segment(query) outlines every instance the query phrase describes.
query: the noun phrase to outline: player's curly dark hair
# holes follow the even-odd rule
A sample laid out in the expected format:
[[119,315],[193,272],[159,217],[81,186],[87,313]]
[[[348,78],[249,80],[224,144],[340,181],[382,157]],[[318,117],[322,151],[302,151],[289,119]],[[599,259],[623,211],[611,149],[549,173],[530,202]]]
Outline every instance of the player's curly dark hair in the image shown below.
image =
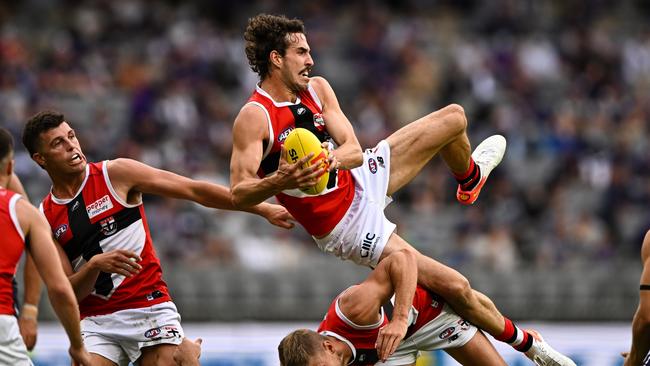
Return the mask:
[[270,62],[269,56],[274,49],[284,56],[288,43],[287,35],[291,33],[300,33],[305,34],[304,23],[298,19],[289,19],[283,15],[279,16],[266,14],[259,14],[254,17],[249,19],[247,27],[244,34],[244,38],[246,42],[245,50],[251,69],[259,75],[262,80],[268,75]]

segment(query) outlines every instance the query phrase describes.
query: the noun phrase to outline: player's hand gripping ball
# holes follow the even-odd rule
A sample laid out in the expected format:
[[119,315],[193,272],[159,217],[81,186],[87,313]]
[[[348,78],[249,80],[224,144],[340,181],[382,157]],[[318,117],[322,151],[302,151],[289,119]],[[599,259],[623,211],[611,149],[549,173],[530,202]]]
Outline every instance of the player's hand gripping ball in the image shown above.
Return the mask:
[[[284,142],[284,145],[287,151],[287,161],[292,164],[310,153],[314,154],[313,158],[307,163],[303,165],[303,168],[317,164],[326,169],[328,168],[328,151],[321,146],[321,143],[315,135],[307,129],[301,128],[296,128],[290,132]],[[329,172],[327,171],[321,175],[317,184],[311,187],[300,189],[305,193],[312,195],[320,194],[326,188],[329,178]]]

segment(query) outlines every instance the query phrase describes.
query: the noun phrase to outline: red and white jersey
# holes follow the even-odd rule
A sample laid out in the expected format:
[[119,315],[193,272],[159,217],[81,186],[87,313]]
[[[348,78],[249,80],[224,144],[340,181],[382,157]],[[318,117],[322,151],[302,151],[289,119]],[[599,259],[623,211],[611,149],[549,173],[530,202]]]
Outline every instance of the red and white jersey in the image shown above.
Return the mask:
[[76,195],[71,199],[58,199],[51,193],[42,201],[41,210],[49,222],[55,238],[62,247],[76,272],[95,255],[118,249],[130,250],[140,254],[142,271],[130,278],[118,274],[100,273],[91,294],[79,302],[81,317],[109,314],[121,310],[146,307],[171,300],[166,284],[162,279],[162,270],[154,249],[142,202],[133,206],[125,202],[115,193],[107,172],[107,161],[99,163],[89,163],[86,168],[86,177]]
[[[380,318],[375,324],[367,325],[360,325],[356,324],[346,317],[339,307],[339,298],[345,291],[332,302],[325,316],[318,329],[320,334],[336,338],[349,345],[353,355],[350,365],[373,365],[379,361],[375,346],[379,330],[389,322],[389,317],[386,313],[385,306],[380,308]],[[418,285],[409,315],[409,327],[404,339],[406,339],[426,324],[437,317],[441,313],[444,303],[441,298],[432,294]],[[389,308],[391,304],[387,304]]]
[[[262,178],[273,173],[277,170],[281,153],[281,147],[290,131],[298,127],[307,129],[316,135],[322,143],[329,139],[322,113],[322,105],[313,87],[309,84],[308,89],[299,93],[295,102],[275,102],[270,95],[258,86],[246,104],[258,105],[265,113],[267,118],[270,139],[264,142],[262,160],[257,174]],[[354,196],[354,179],[348,170],[339,170],[334,174],[330,173],[330,178],[326,189],[318,195],[309,195],[297,189],[286,190],[276,196],[278,200],[311,235],[318,236],[323,236],[329,233],[338,223],[347,211]]]
[[18,263],[25,247],[25,238],[16,213],[16,203],[21,197],[20,195],[0,187],[0,232],[2,236],[0,243],[0,315],[13,315],[17,314],[13,279],[15,275]]

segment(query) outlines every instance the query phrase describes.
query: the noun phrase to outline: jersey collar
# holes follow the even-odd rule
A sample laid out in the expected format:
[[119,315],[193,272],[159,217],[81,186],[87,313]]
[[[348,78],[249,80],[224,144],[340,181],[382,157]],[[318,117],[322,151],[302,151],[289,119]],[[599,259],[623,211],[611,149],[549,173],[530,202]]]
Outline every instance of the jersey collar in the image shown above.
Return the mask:
[[284,107],[288,106],[297,105],[301,103],[300,97],[298,95],[295,102],[276,102],[266,91],[261,88],[260,83],[259,83],[257,84],[256,85],[256,91],[261,95],[267,98],[277,107]]
[[74,196],[68,199],[61,199],[56,197],[53,192],[53,187],[51,187],[50,192],[51,198],[52,196],[52,201],[57,204],[64,205],[70,202],[80,194],[85,186],[89,176],[90,167],[90,163],[86,163],[86,170],[85,177],[80,187]]

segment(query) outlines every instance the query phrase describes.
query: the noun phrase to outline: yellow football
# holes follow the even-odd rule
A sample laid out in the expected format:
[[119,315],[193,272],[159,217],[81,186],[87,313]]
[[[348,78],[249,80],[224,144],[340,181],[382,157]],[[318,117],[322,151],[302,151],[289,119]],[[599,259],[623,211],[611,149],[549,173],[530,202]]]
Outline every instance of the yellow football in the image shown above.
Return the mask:
[[[290,132],[284,142],[284,145],[287,151],[287,162],[294,163],[310,153],[314,154],[313,158],[307,163],[303,165],[303,168],[317,164],[324,166],[328,165],[327,150],[321,147],[321,143],[315,135],[307,129],[301,128],[296,128]],[[301,189],[304,193],[312,195],[320,194],[326,188],[329,178],[329,172],[325,172],[319,179],[318,183],[312,187]]]

